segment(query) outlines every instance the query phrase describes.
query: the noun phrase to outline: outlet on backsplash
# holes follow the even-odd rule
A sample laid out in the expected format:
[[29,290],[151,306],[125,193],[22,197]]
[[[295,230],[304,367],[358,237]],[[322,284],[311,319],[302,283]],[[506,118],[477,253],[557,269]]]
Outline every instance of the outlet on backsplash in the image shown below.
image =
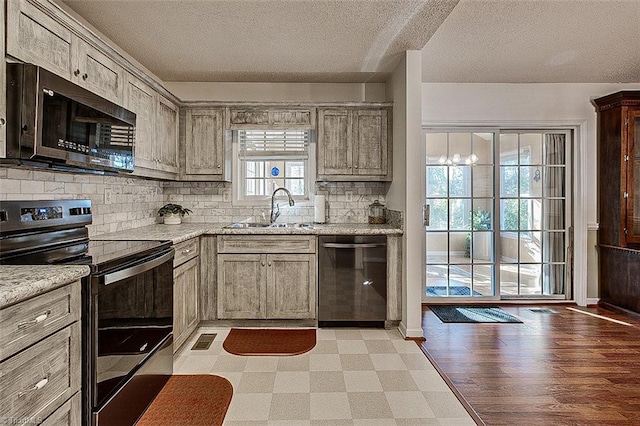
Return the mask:
[[222,201],[225,202],[231,202],[231,190],[227,190],[229,189],[222,191]]
[[111,187],[105,187],[104,192],[104,204],[112,204],[113,200],[112,201],[113,191]]
[[353,200],[353,191],[345,191],[345,201],[348,202],[352,202]]

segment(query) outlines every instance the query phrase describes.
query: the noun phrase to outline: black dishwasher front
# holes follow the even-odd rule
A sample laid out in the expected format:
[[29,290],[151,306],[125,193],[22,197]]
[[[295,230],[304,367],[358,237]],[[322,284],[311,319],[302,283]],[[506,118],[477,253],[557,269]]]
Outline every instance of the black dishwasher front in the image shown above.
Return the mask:
[[319,237],[318,300],[318,327],[358,326],[384,327],[387,313],[387,257],[386,236],[360,235],[333,235]]

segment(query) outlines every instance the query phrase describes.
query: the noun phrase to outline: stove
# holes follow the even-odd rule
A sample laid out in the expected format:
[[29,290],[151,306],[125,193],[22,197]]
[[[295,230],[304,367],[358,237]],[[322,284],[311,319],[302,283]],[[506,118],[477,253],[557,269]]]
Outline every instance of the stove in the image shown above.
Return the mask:
[[0,203],[0,264],[25,265],[64,264],[81,264],[90,266],[92,272],[82,282],[83,424],[104,426],[114,425],[121,426],[134,425],[171,375],[173,362],[173,262],[174,252],[170,241],[105,241],[89,239],[87,226],[92,222],[92,209],[90,200],[46,200],[42,201],[6,201]]

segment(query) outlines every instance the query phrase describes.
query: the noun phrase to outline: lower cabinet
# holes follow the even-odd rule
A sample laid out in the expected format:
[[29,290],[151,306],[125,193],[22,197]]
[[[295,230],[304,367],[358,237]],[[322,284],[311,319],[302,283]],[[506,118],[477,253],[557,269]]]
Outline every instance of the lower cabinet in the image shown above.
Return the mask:
[[198,248],[198,237],[179,244],[175,246],[176,254],[174,262],[174,338],[174,353],[180,348],[197,326],[199,321],[198,312],[198,303],[200,275],[200,258]]
[[0,353],[0,424],[35,424],[80,426],[81,409],[80,398],[82,373],[81,369],[80,290],[82,285],[78,281],[0,310],[0,344],[3,349]]
[[[223,236],[219,238],[218,253],[217,284],[218,319],[314,319],[316,314],[316,271],[315,244],[311,242],[310,237],[304,236],[304,241],[293,241],[292,246],[285,240],[279,247],[277,237],[253,236],[244,236],[240,238],[227,239]],[[292,250],[291,246],[304,247],[313,253],[285,253]],[[267,246],[273,252],[267,253],[245,253],[251,245],[253,251],[264,251]],[[268,239],[264,245],[256,239]],[[244,253],[235,252],[244,249]]]

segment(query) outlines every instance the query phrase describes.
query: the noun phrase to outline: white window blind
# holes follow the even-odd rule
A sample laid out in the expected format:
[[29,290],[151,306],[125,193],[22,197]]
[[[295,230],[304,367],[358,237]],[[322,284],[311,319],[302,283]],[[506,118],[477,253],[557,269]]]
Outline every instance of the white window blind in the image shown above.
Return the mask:
[[239,133],[240,159],[288,159],[293,158],[303,160],[308,159],[309,131],[305,130],[241,130]]
[[249,199],[255,197],[262,198],[269,195],[278,187],[286,187],[293,195],[305,199],[309,196],[309,155],[310,131],[306,130],[239,130],[237,134],[238,146],[238,157],[241,187],[239,195],[241,199]]

